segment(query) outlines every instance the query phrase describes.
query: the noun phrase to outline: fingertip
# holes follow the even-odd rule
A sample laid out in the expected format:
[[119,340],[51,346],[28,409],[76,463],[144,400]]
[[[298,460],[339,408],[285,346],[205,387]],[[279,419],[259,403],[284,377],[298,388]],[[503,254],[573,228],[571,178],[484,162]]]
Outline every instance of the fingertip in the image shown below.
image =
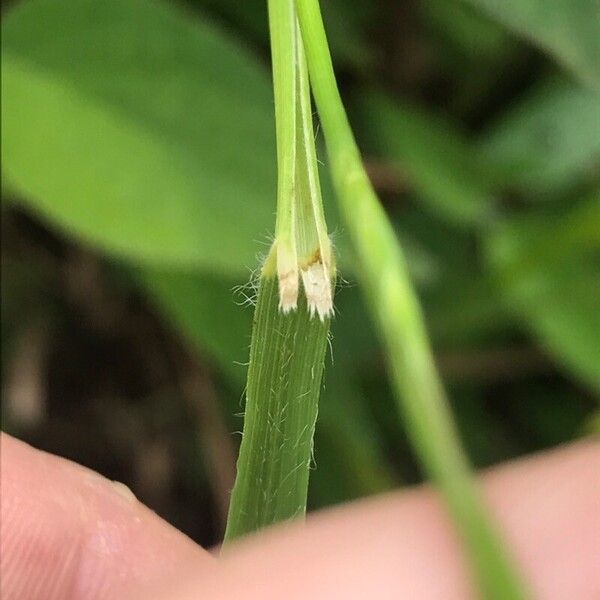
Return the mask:
[[[213,600],[232,600],[240,597],[259,600],[319,598],[361,599],[375,597],[380,599],[404,597],[422,600],[465,600],[476,597],[459,541],[440,502],[430,490],[423,489],[394,493],[324,512],[309,519],[306,525],[285,525],[249,538],[230,548],[214,571],[202,580],[192,575],[171,583],[162,599],[192,600],[201,591]],[[483,488],[492,514],[536,598],[543,600],[593,600],[600,598],[599,551],[600,512],[597,475],[600,471],[600,443],[584,442],[561,448],[493,470],[483,477]]]
[[212,557],[141,504],[123,484],[115,483],[86,468],[37,450],[3,433],[0,443],[2,501],[0,509],[2,532],[0,539],[0,596],[5,600],[53,599],[68,598],[75,600],[123,597],[123,592],[131,587],[140,588],[179,570],[184,564],[193,563],[197,569],[210,568]]

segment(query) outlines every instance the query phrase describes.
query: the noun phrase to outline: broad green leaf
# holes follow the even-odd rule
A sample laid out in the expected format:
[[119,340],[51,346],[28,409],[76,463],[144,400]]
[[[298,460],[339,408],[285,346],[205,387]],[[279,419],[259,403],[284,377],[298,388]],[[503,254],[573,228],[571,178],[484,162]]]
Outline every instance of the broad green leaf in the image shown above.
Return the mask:
[[2,153],[4,174],[11,185],[34,208],[55,223],[109,251],[139,260],[196,265],[212,271],[240,273],[255,262],[256,244],[273,226],[275,163],[272,100],[267,70],[242,47],[219,32],[215,27],[156,0],[31,0],[19,4],[4,18],[2,52]]
[[561,63],[573,72],[590,86],[600,92],[600,6],[597,0],[465,0],[469,3],[500,22],[520,36],[551,54]]
[[488,216],[492,212],[491,195],[485,170],[461,133],[440,117],[428,114],[413,106],[393,102],[382,94],[365,93],[358,100],[358,110],[364,121],[363,131],[368,150],[392,162],[407,179],[417,196],[438,214],[453,222],[464,224],[472,224]]
[[488,259],[506,303],[547,350],[574,374],[595,389],[600,390],[600,312],[597,305],[600,294],[600,198],[593,199],[576,207],[570,214],[551,219],[533,218],[508,223],[488,240]]
[[555,193],[576,182],[587,173],[589,177],[600,175],[600,101],[594,93],[567,82],[555,81],[545,83],[530,93],[505,114],[484,136],[480,149],[488,160],[504,173],[506,182],[530,193]]

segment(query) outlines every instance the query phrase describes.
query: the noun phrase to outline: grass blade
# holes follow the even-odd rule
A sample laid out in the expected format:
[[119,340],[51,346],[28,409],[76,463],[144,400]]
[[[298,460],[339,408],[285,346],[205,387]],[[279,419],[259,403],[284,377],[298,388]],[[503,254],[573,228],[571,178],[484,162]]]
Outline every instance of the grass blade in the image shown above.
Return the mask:
[[311,83],[324,131],[337,197],[359,258],[365,293],[386,349],[392,378],[396,389],[399,409],[405,421],[413,445],[427,471],[441,490],[453,518],[467,545],[485,599],[522,599],[526,597],[521,584],[481,501],[462,450],[441,383],[435,367],[420,306],[409,279],[406,263],[397,239],[368,179],[338,91],[318,0],[295,0],[306,52]]

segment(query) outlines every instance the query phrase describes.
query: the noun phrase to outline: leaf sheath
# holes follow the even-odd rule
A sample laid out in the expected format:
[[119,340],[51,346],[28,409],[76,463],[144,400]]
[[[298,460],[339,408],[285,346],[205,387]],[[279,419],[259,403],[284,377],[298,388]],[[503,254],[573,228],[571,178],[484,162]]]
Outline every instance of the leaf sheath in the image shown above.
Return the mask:
[[284,315],[278,308],[279,299],[276,276],[263,276],[260,283],[252,336],[244,428],[238,463],[238,474],[232,494],[225,542],[280,521],[304,516],[314,432],[330,319],[323,321],[309,315],[304,294],[300,294],[298,309]]

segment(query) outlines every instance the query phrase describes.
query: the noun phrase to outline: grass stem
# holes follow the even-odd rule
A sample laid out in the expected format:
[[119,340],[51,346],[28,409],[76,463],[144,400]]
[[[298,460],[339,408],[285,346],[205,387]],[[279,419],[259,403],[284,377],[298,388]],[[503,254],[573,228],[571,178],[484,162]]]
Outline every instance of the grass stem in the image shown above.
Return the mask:
[[521,582],[484,507],[462,450],[443,388],[436,370],[419,302],[412,287],[403,253],[392,227],[378,200],[366,173],[338,90],[318,0],[295,0],[307,57],[311,85],[324,132],[337,197],[360,262],[359,268],[368,302],[386,350],[389,368],[397,394],[398,406],[415,450],[427,471],[441,491],[455,523],[467,546],[484,599],[510,600],[527,598]]

